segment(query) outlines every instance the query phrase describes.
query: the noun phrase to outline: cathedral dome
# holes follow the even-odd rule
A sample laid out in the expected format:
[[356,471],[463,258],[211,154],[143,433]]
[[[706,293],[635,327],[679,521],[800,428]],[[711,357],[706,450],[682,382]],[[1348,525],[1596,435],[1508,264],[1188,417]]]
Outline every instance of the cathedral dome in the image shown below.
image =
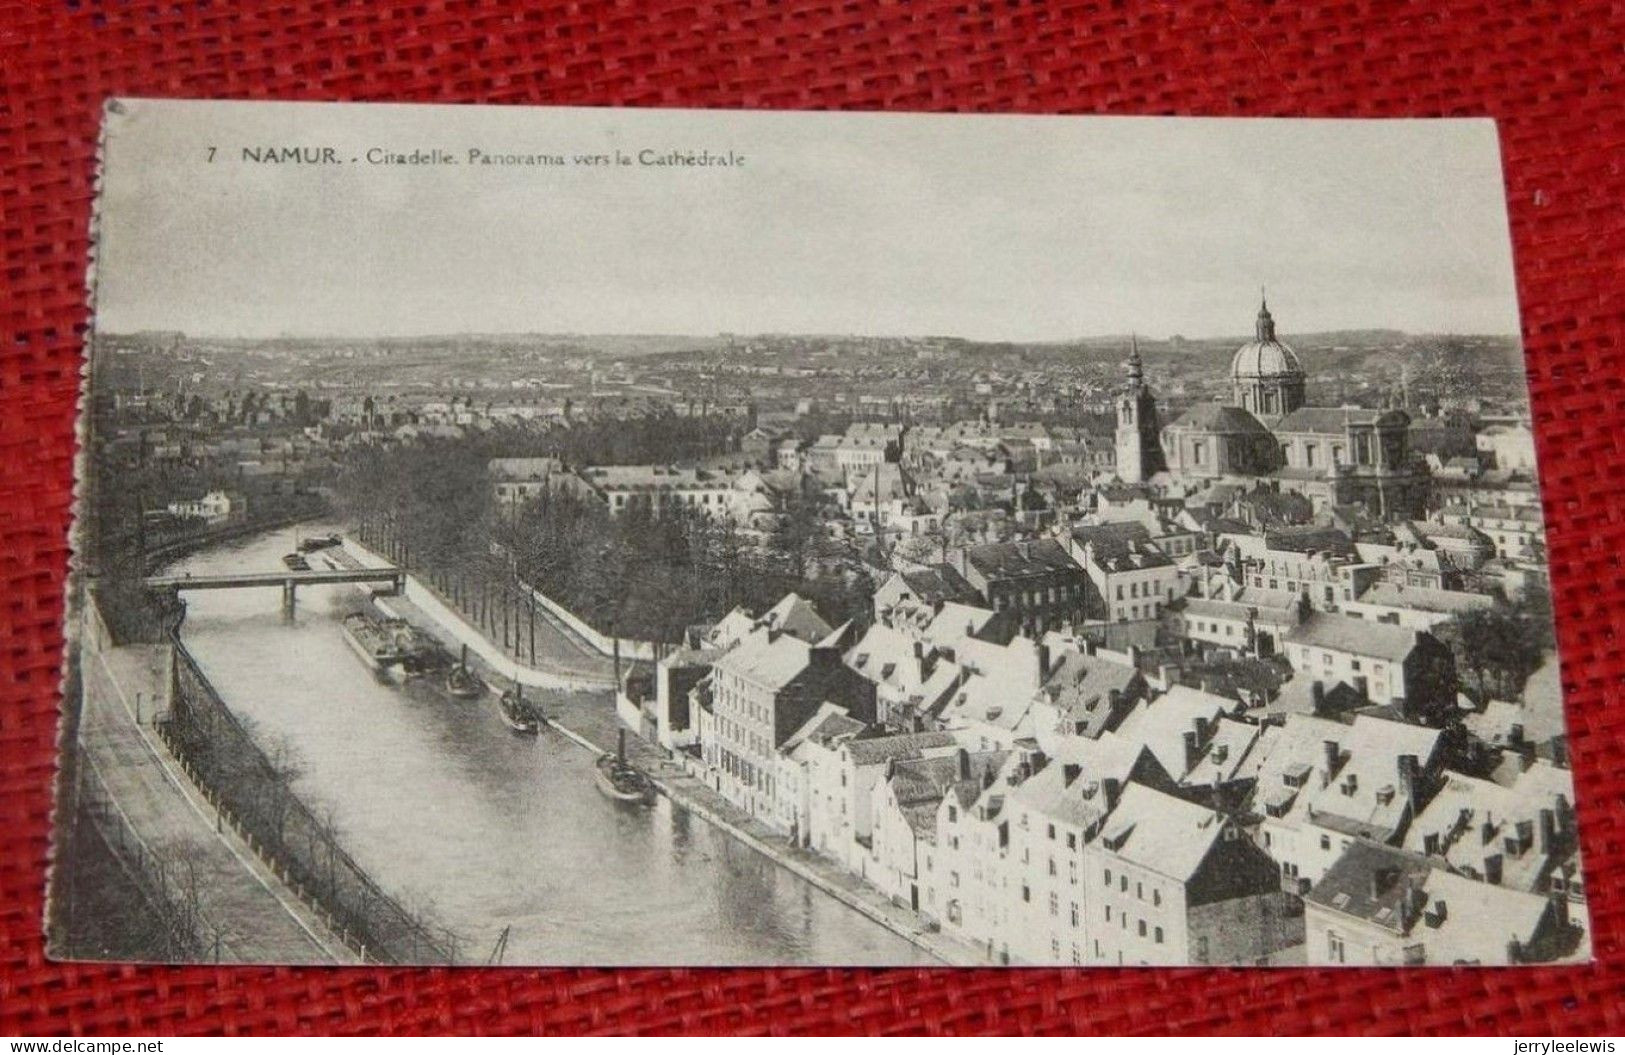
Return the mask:
[[1255,339],[1241,346],[1234,355],[1232,362],[1232,379],[1238,381],[1248,381],[1263,378],[1301,378],[1305,374],[1296,353],[1287,345],[1276,338],[1273,319],[1265,304],[1261,304],[1256,324]]

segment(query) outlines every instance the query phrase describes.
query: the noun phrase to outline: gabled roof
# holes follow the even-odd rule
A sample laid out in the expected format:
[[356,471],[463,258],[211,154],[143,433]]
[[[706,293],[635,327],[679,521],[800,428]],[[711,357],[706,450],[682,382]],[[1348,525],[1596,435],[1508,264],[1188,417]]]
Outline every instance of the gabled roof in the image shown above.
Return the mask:
[[1316,612],[1286,635],[1287,644],[1311,646],[1338,652],[1401,663],[1417,648],[1419,633],[1415,631],[1394,625],[1334,613]]
[[1118,728],[1118,735],[1127,740],[1145,744],[1168,772],[1176,778],[1182,777],[1187,770],[1184,748],[1185,733],[1195,732],[1199,723],[1205,731],[1222,716],[1239,708],[1237,701],[1222,698],[1182,685],[1174,685],[1163,695],[1138,705]]
[[1427,853],[1429,846],[1456,870],[1484,878],[1489,857],[1501,858],[1502,884],[1524,890],[1538,889],[1554,854],[1565,852],[1571,847],[1554,843],[1541,852],[1541,810],[1551,810],[1555,836],[1560,822],[1566,832],[1575,796],[1569,772],[1538,761],[1510,787],[1456,773],[1448,773],[1442,787],[1415,819],[1406,833],[1404,848],[1417,853]]
[[1080,747],[1065,760],[1055,759],[1009,791],[1008,800],[1018,807],[1067,826],[1086,831],[1108,813],[1111,807],[1105,782],[1109,780],[1126,783],[1143,749],[1124,744],[1108,734],[1109,745],[1102,748],[1098,741],[1087,741],[1089,748]]
[[978,603],[980,599],[975,590],[951,564],[938,563],[919,570],[900,572],[902,579],[914,596],[924,603],[932,605],[950,601],[972,604]]
[[1114,853],[1122,859],[1182,883],[1193,877],[1225,829],[1226,821],[1215,811],[1155,790],[1139,783],[1129,783],[1092,846]]
[[747,637],[736,647],[718,658],[714,670],[741,676],[772,691],[777,691],[802,674],[811,663],[811,645],[791,635],[756,632]]
[[1459,591],[1410,586],[1384,581],[1373,584],[1358,597],[1359,603],[1445,614],[1459,615],[1474,611],[1488,610],[1495,608],[1495,600],[1488,595]]
[[1114,691],[1124,702],[1140,678],[1137,669],[1099,656],[1087,655],[1080,651],[1069,651],[1059,657],[1042,686],[1043,699],[1060,711],[1064,720],[1071,724],[1083,723],[1082,736],[1095,737],[1106,731],[1117,718],[1111,699]]
[[935,839],[937,807],[948,794],[963,790],[972,798],[981,788],[985,780],[998,772],[1010,754],[1005,751],[969,752],[961,750],[952,753],[895,762],[888,778],[894,799],[916,836]]
[[1276,434],[1304,433],[1339,435],[1344,433],[1348,425],[1366,426],[1379,424],[1405,426],[1410,419],[1401,411],[1352,407],[1329,408],[1317,407],[1302,407],[1285,416],[1275,427]]
[[815,643],[829,635],[833,628],[820,616],[811,602],[792,592],[788,594],[758,620],[759,625],[780,631],[810,644]]
[[1193,406],[1171,424],[1168,428],[1206,431],[1219,433],[1270,436],[1269,430],[1250,413],[1242,408],[1224,404],[1209,403]]
[[902,760],[922,757],[927,752],[936,752],[954,747],[957,741],[951,732],[935,730],[856,739],[847,742],[844,750],[855,765],[876,765],[895,759]]
[[1509,939],[1527,943],[1539,935],[1550,908],[1545,896],[1463,878],[1419,855],[1359,839],[1351,844],[1304,899],[1311,904],[1374,924],[1398,936],[1424,941],[1428,962],[1507,963]]
[[989,579],[1014,579],[1048,575],[1060,571],[1082,573],[1063,546],[1053,540],[1041,539],[1029,542],[990,543],[971,547],[965,553],[965,561]]
[[[1282,726],[1267,729],[1258,746],[1260,762],[1254,809],[1274,806],[1276,810],[1343,833],[1384,839],[1400,828],[1410,807],[1403,792],[1399,758],[1414,756],[1419,772],[1426,772],[1439,746],[1440,731],[1360,713],[1351,726],[1322,717],[1292,714]],[[1335,745],[1338,754],[1333,768],[1328,771],[1328,745]]]
[[828,748],[860,734],[868,728],[866,724],[851,717],[840,705],[825,701],[812,717],[780,746],[780,752],[788,755],[803,742],[811,742]]

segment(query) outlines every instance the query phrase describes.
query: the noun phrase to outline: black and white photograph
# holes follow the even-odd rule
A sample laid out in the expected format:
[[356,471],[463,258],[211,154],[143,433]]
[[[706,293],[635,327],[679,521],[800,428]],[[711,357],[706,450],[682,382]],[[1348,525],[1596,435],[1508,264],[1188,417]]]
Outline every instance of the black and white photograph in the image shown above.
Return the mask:
[[502,965],[1425,966],[1580,963],[1592,955],[1497,127],[1488,121],[1046,117],[129,100],[107,103],[100,150],[47,938],[55,959],[177,963]]

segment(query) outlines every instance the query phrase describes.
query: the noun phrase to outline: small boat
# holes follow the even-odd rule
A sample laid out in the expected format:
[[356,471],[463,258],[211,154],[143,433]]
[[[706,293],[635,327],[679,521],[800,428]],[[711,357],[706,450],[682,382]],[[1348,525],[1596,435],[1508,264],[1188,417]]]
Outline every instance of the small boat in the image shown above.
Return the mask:
[[600,791],[609,798],[618,802],[646,806],[653,806],[657,792],[649,778],[625,760],[625,729],[619,731],[618,747],[616,753],[601,755],[595,764],[595,780]]
[[542,717],[533,705],[524,700],[521,687],[516,682],[513,687],[502,693],[498,700],[498,711],[505,723],[515,732],[535,735],[543,722]]
[[487,684],[468,666],[468,649],[464,644],[459,662],[450,666],[446,674],[445,685],[447,693],[456,699],[467,700],[478,698],[487,690]]
[[287,554],[282,557],[282,561],[290,570],[299,571],[307,571],[311,570],[308,562],[304,556],[300,553],[295,552]]
[[335,532],[325,535],[306,538],[299,541],[296,548],[302,553],[309,553],[338,546],[342,544],[342,536]]

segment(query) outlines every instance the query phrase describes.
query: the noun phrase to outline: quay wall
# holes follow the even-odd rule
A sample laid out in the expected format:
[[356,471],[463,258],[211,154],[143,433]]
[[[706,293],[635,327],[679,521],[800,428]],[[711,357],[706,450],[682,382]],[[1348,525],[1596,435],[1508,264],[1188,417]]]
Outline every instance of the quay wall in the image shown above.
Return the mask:
[[619,652],[622,658],[655,661],[673,646],[641,639],[618,638],[603,634],[562,605],[528,585],[521,583],[519,588],[534,599],[539,607],[544,608],[594,648],[607,657],[615,654],[618,642]]
[[180,760],[185,771],[248,844],[301,899],[318,906],[326,923],[367,961],[404,964],[455,964],[455,943],[388,895],[338,844],[335,834],[293,793],[290,773],[261,750],[176,636],[171,638],[171,696],[169,712],[159,727],[162,738]]

